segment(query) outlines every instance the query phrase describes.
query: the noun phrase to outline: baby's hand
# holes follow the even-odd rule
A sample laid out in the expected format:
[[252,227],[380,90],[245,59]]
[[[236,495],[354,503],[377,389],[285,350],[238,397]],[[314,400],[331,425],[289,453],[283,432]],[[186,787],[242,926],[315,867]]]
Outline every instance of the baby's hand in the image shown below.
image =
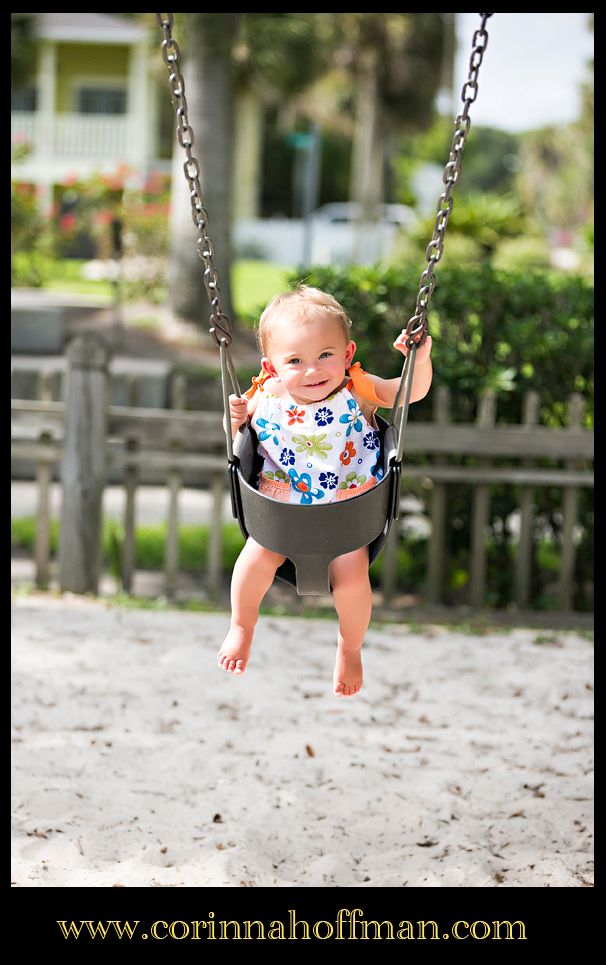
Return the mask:
[[231,421],[232,429],[238,428],[246,422],[248,411],[248,400],[245,396],[239,397],[232,393],[229,397],[230,421]]
[[[429,358],[431,353],[432,341],[431,335],[430,337],[428,334],[424,342],[417,350],[415,361],[415,364],[421,364],[426,362]],[[405,328],[393,344],[394,348],[406,355],[409,353],[405,343],[407,338]]]

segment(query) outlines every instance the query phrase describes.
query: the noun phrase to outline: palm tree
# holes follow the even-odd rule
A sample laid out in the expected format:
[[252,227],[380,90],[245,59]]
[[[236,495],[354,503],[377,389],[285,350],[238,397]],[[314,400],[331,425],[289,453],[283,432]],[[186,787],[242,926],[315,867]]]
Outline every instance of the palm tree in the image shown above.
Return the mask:
[[[200,181],[209,218],[208,227],[216,252],[214,263],[218,273],[224,311],[231,316],[230,276],[231,164],[233,144],[233,69],[232,52],[237,34],[239,13],[189,13],[175,19],[174,36],[182,51],[181,71],[184,78],[189,122],[194,132],[193,155],[199,160],[201,171]],[[208,317],[203,291],[203,267],[195,248],[195,229],[192,224],[190,197],[183,171],[185,153],[175,139],[172,168],[170,264],[169,288],[171,307],[176,316],[204,326]]]
[[[255,179],[261,147],[260,128],[263,122],[263,105],[272,99],[279,100],[304,87],[321,68],[322,62],[315,34],[315,16],[307,14],[213,14],[191,13],[176,23],[175,37],[184,47],[182,72],[184,76],[189,119],[195,134],[194,154],[200,162],[202,174],[201,182],[209,215],[209,230],[216,250],[215,265],[218,270],[224,310],[231,316],[230,277],[230,233],[233,182],[232,160],[235,156],[238,179],[248,185],[248,198]],[[171,264],[170,277],[171,307],[177,316],[200,323],[201,264],[194,248],[189,198],[183,175],[184,152],[177,144],[173,153],[173,181],[171,227]],[[238,128],[234,129],[234,104],[238,112]],[[254,212],[254,200],[247,202]]]
[[35,73],[36,63],[36,14],[26,13],[11,13],[11,87],[16,90],[31,80]]
[[386,167],[398,133],[423,130],[433,122],[435,97],[452,64],[443,62],[451,57],[453,22],[448,15],[437,13],[334,13],[338,42],[338,58],[341,63],[345,62],[355,83],[354,123],[350,198],[361,205],[362,220],[371,221],[378,204],[384,200]]

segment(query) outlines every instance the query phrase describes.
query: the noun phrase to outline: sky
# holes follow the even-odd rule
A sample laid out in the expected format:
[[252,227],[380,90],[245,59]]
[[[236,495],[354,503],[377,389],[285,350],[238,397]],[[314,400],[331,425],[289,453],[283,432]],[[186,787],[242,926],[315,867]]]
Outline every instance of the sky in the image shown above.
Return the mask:
[[[479,71],[477,100],[470,107],[471,122],[514,132],[529,130],[548,125],[566,124],[578,119],[580,108],[580,84],[589,77],[587,62],[593,58],[594,33],[589,27],[590,13],[496,13],[487,21],[488,43]],[[468,77],[473,33],[481,25],[478,13],[456,13],[457,49],[455,64],[455,99],[457,113],[462,107],[461,90]]]

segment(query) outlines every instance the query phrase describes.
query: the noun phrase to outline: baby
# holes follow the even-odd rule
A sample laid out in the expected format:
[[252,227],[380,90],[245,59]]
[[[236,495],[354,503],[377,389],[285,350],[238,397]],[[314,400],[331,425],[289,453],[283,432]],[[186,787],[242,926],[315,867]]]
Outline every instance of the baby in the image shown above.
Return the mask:
[[[309,504],[353,497],[377,484],[383,473],[379,460],[379,434],[375,418],[377,407],[393,407],[400,379],[385,379],[363,372],[359,363],[352,364],[357,345],[350,337],[351,322],[342,307],[331,295],[302,284],[296,290],[274,297],[260,317],[258,338],[262,354],[262,372],[244,397],[229,396],[232,438],[249,417],[258,439],[258,452],[263,458],[258,489],[277,500]],[[329,578],[339,622],[337,652],[333,678],[334,693],[342,698],[360,692],[363,680],[361,649],[371,616],[372,597],[368,571],[368,546],[335,558],[329,565]],[[232,624],[217,657],[219,666],[229,673],[243,674],[248,661],[260,604],[285,557],[265,548],[249,537],[234,567],[231,586]],[[429,336],[417,351],[410,402],[424,398],[432,382],[431,340]],[[404,329],[393,346],[406,355]]]

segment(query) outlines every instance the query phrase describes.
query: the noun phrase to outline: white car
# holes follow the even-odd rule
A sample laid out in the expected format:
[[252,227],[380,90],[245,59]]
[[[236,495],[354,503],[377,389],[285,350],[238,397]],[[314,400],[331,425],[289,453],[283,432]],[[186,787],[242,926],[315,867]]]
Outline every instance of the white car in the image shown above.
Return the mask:
[[[354,202],[341,202],[337,203],[328,203],[321,206],[310,214],[312,219],[336,224],[341,223],[346,224],[355,222],[359,216],[361,205]],[[394,225],[398,227],[410,227],[417,219],[416,211],[404,204],[391,204],[381,204],[380,209],[380,216],[378,220],[382,223]]]

